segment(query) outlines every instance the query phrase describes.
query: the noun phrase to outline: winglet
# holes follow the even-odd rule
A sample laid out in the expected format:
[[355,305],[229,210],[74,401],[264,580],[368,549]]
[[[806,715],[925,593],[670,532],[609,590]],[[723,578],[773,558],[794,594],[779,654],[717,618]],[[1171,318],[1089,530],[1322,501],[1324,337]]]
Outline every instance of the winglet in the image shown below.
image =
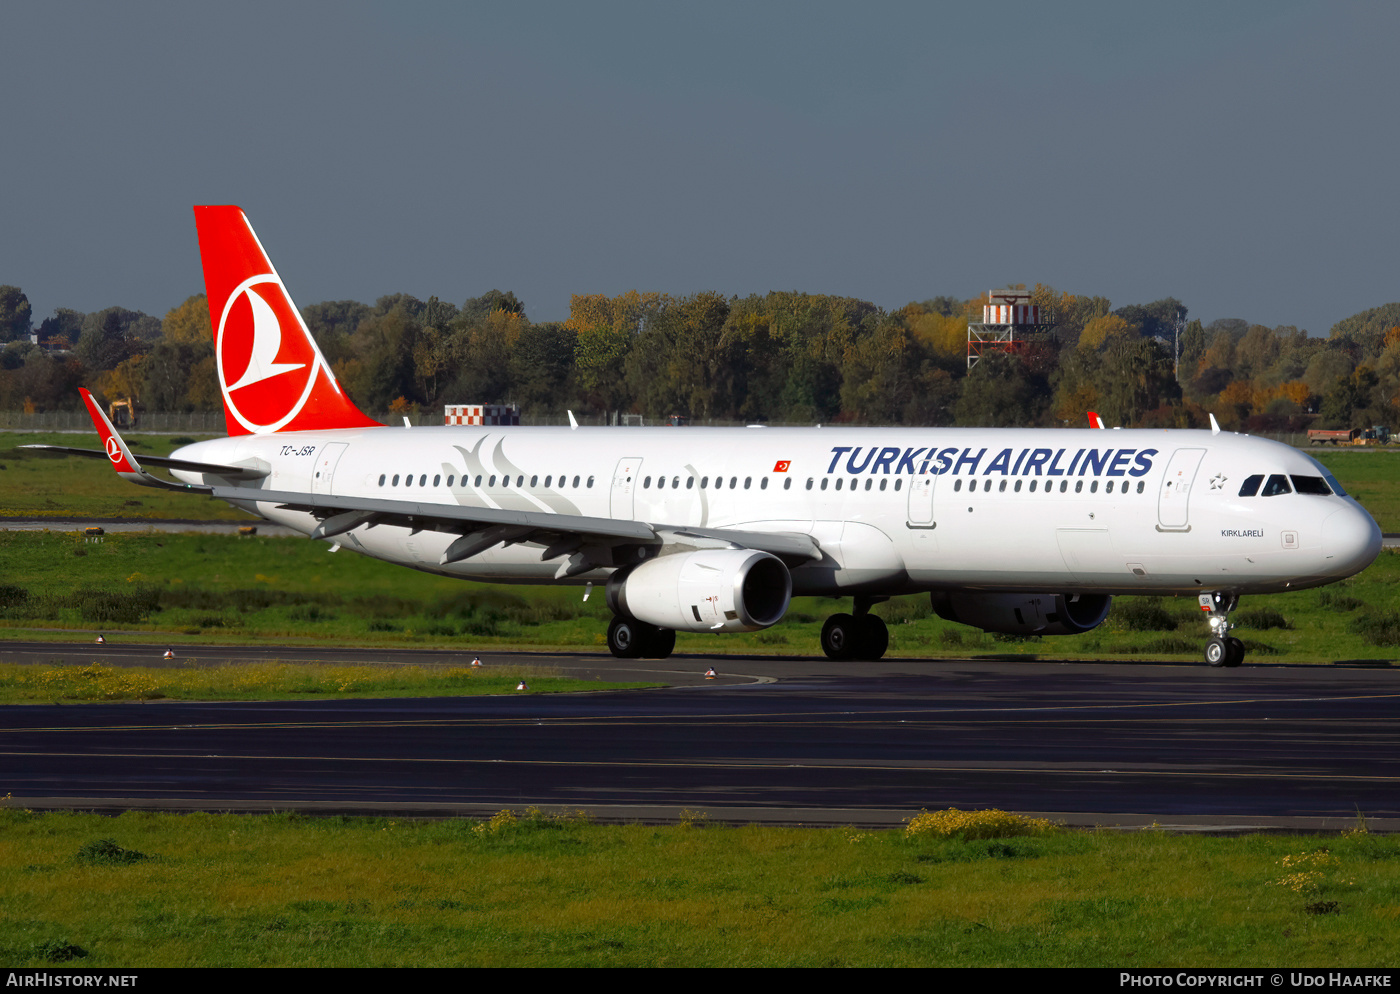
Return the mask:
[[104,450],[119,476],[133,483],[144,486],[185,491],[197,491],[208,492],[210,488],[184,484],[174,484],[153,476],[141,466],[134,454],[118,433],[91,393],[86,388],[78,388],[100,438]]
[[1209,413],[1209,417],[1212,435],[1217,435],[1220,433],[1221,429],[1213,413]]
[[1091,428],[1102,429],[1106,427],[1101,417],[1095,411],[1088,411],[1087,414]]

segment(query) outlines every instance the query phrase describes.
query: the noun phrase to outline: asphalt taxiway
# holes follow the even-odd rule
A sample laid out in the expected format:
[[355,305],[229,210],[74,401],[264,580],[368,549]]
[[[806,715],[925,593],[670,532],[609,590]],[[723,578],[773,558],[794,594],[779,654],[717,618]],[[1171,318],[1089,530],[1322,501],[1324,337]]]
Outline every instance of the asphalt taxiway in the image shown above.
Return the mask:
[[[690,808],[718,821],[894,826],[921,808],[1003,808],[1084,825],[1230,830],[1343,828],[1365,816],[1372,830],[1400,830],[1400,668],[1382,660],[1325,666],[1248,665],[1235,670],[1145,662],[1049,662],[996,658],[835,663],[822,658],[675,655],[667,660],[617,660],[606,654],[483,654],[487,666],[540,665],[589,679],[661,681],[666,689],[560,695],[245,703],[138,703],[0,707],[0,770],[9,804],[34,808],[323,811],[433,816],[488,814],[503,807],[585,808],[601,819],[667,820]],[[377,649],[202,647],[178,649],[173,665],[215,665],[262,658],[461,664],[471,654]],[[0,660],[159,664],[162,645],[0,643]]]

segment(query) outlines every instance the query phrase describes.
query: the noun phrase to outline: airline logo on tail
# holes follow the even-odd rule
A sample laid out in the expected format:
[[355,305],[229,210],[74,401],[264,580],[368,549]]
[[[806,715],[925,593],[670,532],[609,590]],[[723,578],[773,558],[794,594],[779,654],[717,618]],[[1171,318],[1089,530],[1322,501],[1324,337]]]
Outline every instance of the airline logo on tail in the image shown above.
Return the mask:
[[215,336],[217,368],[225,406],[228,431],[231,435],[288,431],[377,426],[344,395],[242,211],[234,206],[195,207],[195,211],[211,316],[218,315]]

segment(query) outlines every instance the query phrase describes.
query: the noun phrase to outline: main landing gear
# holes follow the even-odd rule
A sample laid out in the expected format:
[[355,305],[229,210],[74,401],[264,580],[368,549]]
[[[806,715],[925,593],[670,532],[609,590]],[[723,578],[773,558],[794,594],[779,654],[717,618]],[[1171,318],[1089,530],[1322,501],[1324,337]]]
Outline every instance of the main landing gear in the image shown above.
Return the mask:
[[886,653],[889,641],[888,629],[881,618],[869,613],[872,603],[888,598],[855,597],[854,615],[841,613],[830,616],[824,624],[821,635],[822,649],[828,657],[834,660],[878,660]]
[[616,658],[667,658],[674,650],[676,634],[674,630],[665,629],[615,615],[609,626],[607,637],[609,649]]
[[1202,611],[1207,612],[1212,635],[1205,645],[1205,660],[1211,667],[1237,667],[1244,661],[1245,649],[1241,640],[1227,634],[1232,627],[1228,622],[1228,614],[1238,605],[1238,595],[1217,591],[1198,595]]

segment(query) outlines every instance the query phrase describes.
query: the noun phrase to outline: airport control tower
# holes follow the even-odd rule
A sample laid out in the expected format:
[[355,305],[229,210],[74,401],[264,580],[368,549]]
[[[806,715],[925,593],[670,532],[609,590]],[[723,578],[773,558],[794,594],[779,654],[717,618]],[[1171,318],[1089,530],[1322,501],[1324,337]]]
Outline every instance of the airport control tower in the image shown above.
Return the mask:
[[989,291],[982,323],[970,323],[968,327],[967,352],[967,367],[969,371],[976,365],[983,355],[993,351],[1012,352],[1028,342],[1044,340],[1055,326],[1053,314],[1046,309],[1031,303],[1031,293],[1022,286]]

